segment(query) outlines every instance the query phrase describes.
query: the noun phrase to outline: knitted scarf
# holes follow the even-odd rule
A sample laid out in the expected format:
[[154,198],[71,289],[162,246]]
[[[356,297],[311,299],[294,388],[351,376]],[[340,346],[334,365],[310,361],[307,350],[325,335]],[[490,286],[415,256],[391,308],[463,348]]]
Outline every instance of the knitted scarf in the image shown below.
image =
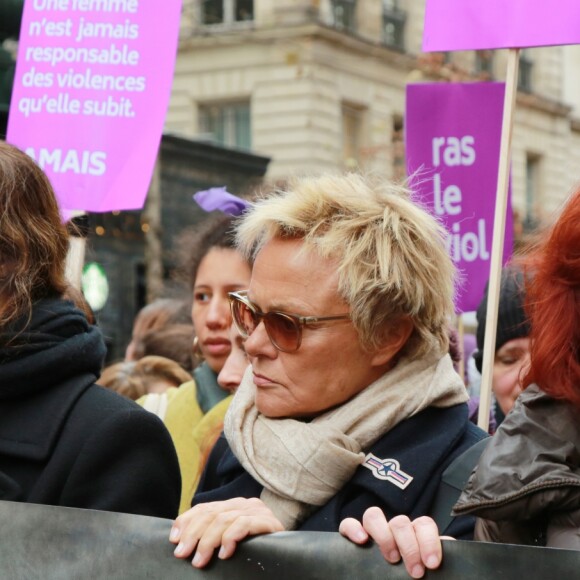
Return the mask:
[[252,368],[248,368],[229,408],[225,421],[225,433],[231,449],[246,471],[265,488],[260,497],[288,530],[294,529],[312,512],[329,501],[351,478],[364,460],[365,452],[382,436],[400,422],[416,414],[427,407],[450,407],[468,400],[463,382],[454,369],[450,357],[432,354],[419,360],[401,359],[395,367],[344,404],[320,415],[309,422],[293,419],[271,419],[259,413],[254,403],[256,388],[252,379]]

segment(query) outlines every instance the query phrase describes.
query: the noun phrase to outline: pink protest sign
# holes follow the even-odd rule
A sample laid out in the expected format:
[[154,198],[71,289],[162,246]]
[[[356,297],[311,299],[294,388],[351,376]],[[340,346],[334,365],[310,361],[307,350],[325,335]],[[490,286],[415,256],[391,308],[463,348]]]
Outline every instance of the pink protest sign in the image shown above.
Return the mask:
[[[405,126],[407,166],[413,189],[417,196],[446,226],[448,231],[447,246],[453,260],[462,274],[456,305],[457,312],[474,311],[482,298],[484,287],[490,275],[490,264],[501,133],[504,85],[500,83],[445,83],[429,84],[407,85]],[[512,205],[508,203],[504,261],[510,256],[512,245]]]
[[26,0],[24,9],[14,87],[10,110],[7,140],[30,154],[46,172],[54,186],[62,208],[95,211],[138,209],[143,206],[159,145],[170,92],[177,47],[181,0],[148,1],[130,0]]
[[575,44],[580,44],[580,2],[576,0],[558,0],[550,3],[533,0],[426,0],[423,48],[425,52],[438,51],[469,50]]

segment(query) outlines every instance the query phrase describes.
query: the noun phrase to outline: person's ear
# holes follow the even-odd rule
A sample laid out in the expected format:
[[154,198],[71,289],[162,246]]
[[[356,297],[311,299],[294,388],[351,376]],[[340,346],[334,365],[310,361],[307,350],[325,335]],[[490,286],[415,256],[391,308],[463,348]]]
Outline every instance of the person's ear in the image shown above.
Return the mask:
[[371,362],[372,366],[383,366],[393,362],[396,356],[406,344],[414,329],[414,324],[410,317],[406,316],[401,316],[388,328],[380,346],[375,349]]

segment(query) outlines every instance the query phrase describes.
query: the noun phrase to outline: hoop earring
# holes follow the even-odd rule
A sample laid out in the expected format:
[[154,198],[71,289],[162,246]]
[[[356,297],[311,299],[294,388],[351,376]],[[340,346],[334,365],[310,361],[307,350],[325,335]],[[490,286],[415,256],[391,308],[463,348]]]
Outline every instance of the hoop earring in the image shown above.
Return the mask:
[[192,350],[195,357],[200,360],[204,360],[204,357],[199,344],[199,340],[197,336],[195,336],[193,340],[193,346]]

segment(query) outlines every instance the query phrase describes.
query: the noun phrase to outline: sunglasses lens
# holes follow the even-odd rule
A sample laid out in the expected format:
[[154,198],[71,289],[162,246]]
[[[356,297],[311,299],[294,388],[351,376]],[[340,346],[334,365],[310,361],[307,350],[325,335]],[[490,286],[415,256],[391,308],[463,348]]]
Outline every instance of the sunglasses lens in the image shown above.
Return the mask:
[[300,327],[297,321],[291,317],[281,313],[271,312],[266,314],[264,319],[267,332],[275,346],[281,351],[290,352],[296,351],[300,344]]
[[244,338],[247,338],[253,331],[257,325],[255,314],[245,303],[235,297],[231,302],[232,306],[232,315],[234,323]]
[[241,335],[246,339],[252,334],[263,318],[267,333],[272,343],[278,350],[286,352],[294,352],[299,348],[301,340],[301,327],[299,321],[292,316],[277,312],[270,312],[265,314],[257,311],[243,299],[235,295],[230,295],[230,302],[233,321]]

